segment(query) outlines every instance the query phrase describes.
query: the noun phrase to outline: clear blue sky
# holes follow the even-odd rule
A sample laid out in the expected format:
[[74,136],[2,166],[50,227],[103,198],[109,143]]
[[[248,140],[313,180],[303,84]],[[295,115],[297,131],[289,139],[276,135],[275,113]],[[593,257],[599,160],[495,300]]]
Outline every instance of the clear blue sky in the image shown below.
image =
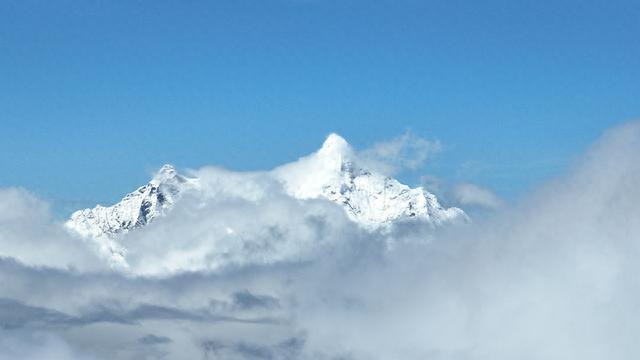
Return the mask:
[[515,197],[562,169],[606,128],[640,116],[640,1],[353,1],[347,0],[165,1],[54,1],[2,0],[0,4],[0,186],[22,186],[65,206],[113,201],[147,180],[150,171],[168,161],[182,168],[214,164],[238,170],[267,169],[314,150],[329,132],[338,132],[359,148],[411,129],[415,134],[441,141],[445,150],[418,172],[402,175],[403,180],[415,184],[420,174],[432,174],[454,181],[468,181],[487,186],[507,197]]

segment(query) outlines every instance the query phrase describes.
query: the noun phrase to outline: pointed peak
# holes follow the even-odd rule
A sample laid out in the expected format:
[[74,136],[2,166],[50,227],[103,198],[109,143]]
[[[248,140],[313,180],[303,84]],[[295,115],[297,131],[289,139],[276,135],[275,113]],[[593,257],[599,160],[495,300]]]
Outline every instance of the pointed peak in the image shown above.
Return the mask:
[[327,137],[323,144],[323,147],[334,146],[339,145],[337,146],[341,146],[348,145],[347,141],[341,136],[336,133],[332,133],[327,136]]
[[158,174],[175,173],[176,171],[174,166],[170,164],[165,164],[159,169]]
[[335,133],[331,133],[326,139],[323,144],[319,152],[325,154],[332,153],[336,153],[343,154],[350,151],[350,146],[344,138],[339,135]]
[[177,172],[174,166],[170,164],[165,164],[157,171],[151,182],[157,184],[163,183],[180,176]]

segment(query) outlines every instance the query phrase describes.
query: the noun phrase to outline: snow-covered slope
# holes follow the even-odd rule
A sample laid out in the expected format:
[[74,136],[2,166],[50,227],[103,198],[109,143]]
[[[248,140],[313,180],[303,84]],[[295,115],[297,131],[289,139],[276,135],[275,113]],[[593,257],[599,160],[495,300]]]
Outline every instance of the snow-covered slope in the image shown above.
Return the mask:
[[[318,151],[297,161],[277,168],[265,175],[273,178],[282,183],[287,194],[299,199],[324,198],[339,204],[344,208],[349,218],[367,229],[373,230],[389,226],[395,221],[403,219],[420,219],[434,226],[440,225],[460,219],[466,219],[464,212],[457,208],[443,208],[436,197],[421,187],[411,188],[390,177],[372,172],[365,168],[350,145],[339,135],[331,134]],[[164,165],[148,184],[127,195],[117,204],[107,207],[99,205],[93,208],[76,211],[66,223],[67,227],[86,238],[101,238],[103,245],[110,238],[143,226],[167,213],[179,198],[181,193],[187,190],[199,191],[199,179],[189,178],[179,175],[171,165]],[[114,246],[107,251],[118,254],[120,250]]]
[[112,206],[106,207],[99,205],[91,209],[85,209],[74,212],[66,223],[66,226],[84,237],[98,237],[106,235],[113,235],[123,233],[147,224],[157,217],[166,213],[174,204],[184,190],[196,188],[198,183],[197,179],[192,179],[179,175],[172,165],[164,165],[156,174],[149,183],[128,194],[118,203]]
[[331,134],[326,140],[320,150],[295,162],[275,169],[272,173],[284,183],[288,193],[297,198],[326,198],[343,206],[348,215],[352,220],[369,229],[376,229],[387,226],[396,220],[416,218],[427,222],[435,226],[460,219],[466,219],[464,212],[457,208],[443,208],[436,197],[421,187],[411,188],[390,177],[369,171],[364,165],[352,148],[343,138],[336,134]]

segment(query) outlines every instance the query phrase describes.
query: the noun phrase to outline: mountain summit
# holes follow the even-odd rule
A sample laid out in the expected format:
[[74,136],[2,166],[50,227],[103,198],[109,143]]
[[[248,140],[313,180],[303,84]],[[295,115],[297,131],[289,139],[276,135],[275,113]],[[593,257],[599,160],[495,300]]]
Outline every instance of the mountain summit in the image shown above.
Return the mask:
[[[368,230],[374,230],[384,228],[399,220],[420,220],[432,226],[437,226],[467,218],[462,209],[442,207],[435,195],[421,187],[411,188],[393,178],[368,170],[346,139],[336,134],[330,134],[319,150],[294,162],[279,167],[264,174],[282,184],[287,194],[298,199],[326,199],[342,206],[350,219]],[[100,243],[111,253],[118,255],[120,251],[109,239],[144,226],[169,212],[185,191],[201,191],[198,179],[181,176],[172,165],[164,165],[147,184],[128,194],[118,203],[107,207],[99,205],[93,208],[76,211],[66,223],[66,227],[86,238],[101,239]]]
[[128,194],[117,204],[107,207],[99,205],[91,209],[80,210],[73,213],[66,225],[81,235],[94,237],[109,234],[119,234],[146,225],[156,217],[164,214],[171,208],[183,190],[188,187],[194,187],[197,181],[196,179],[188,179],[178,174],[172,165],[164,165],[155,175],[149,183]]
[[318,153],[327,155],[332,154],[338,154],[338,155],[347,153],[352,151],[351,147],[346,140],[339,135],[334,133],[332,133],[327,137]]
[[398,220],[416,218],[435,226],[466,218],[464,212],[457,208],[445,208],[441,206],[436,196],[421,187],[411,188],[390,177],[369,170],[346,140],[336,134],[330,134],[318,151],[295,162],[274,169],[272,173],[283,182],[288,193],[297,198],[325,198],[341,205],[352,220],[369,229],[385,227]]

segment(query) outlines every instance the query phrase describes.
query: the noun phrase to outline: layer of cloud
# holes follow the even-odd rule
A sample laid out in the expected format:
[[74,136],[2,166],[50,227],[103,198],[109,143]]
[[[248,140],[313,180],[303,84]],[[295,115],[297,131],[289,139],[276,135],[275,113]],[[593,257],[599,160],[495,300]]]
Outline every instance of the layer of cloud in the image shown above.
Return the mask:
[[45,265],[65,268],[94,269],[106,268],[99,258],[90,243],[79,243],[77,239],[71,237],[63,227],[53,221],[48,204],[34,195],[22,189],[16,188],[0,188],[0,257],[11,257],[33,266],[40,266]]
[[187,196],[168,217],[122,239],[131,251],[132,272],[115,272],[97,265],[90,245],[66,235],[50,217],[45,203],[22,190],[3,189],[0,198],[0,239],[3,257],[0,262],[0,358],[117,359],[513,359],[632,359],[640,355],[635,336],[640,329],[640,284],[638,280],[640,244],[640,123],[634,123],[609,131],[565,177],[554,180],[515,206],[504,205],[488,219],[435,233],[415,223],[399,223],[388,233],[363,232],[353,225],[336,204],[318,200],[292,200],[257,173],[245,174],[210,168],[200,170],[205,185],[222,193],[204,202]]
[[329,281],[308,282],[317,285],[298,294],[333,294],[321,299],[310,297],[300,302],[310,306],[299,310],[299,316],[305,329],[315,329],[314,336],[309,336],[307,347],[317,351],[357,358],[510,359],[596,359],[603,358],[624,359],[637,357],[639,350],[634,341],[640,315],[635,306],[640,299],[636,276],[640,234],[640,165],[636,158],[640,150],[640,124],[635,123],[609,132],[585,157],[569,176],[557,180],[533,194],[525,203],[498,214],[496,218],[438,239],[425,248],[410,245],[396,250],[386,257],[384,267],[376,262],[347,274],[335,270]]
[[132,272],[138,274],[157,275],[185,271],[213,271],[252,265],[265,265],[282,262],[304,262],[315,258],[317,254],[330,248],[344,237],[358,238],[365,235],[355,224],[348,219],[340,206],[329,201],[316,199],[300,200],[287,195],[281,185],[265,174],[244,174],[213,168],[202,168],[197,173],[203,191],[193,196],[185,194],[176,208],[164,218],[128,235],[121,241],[128,250],[127,258]]
[[17,359],[26,360],[57,359],[91,360],[95,358],[74,349],[61,338],[53,334],[45,332],[11,331],[0,330],[0,360],[13,360]]

